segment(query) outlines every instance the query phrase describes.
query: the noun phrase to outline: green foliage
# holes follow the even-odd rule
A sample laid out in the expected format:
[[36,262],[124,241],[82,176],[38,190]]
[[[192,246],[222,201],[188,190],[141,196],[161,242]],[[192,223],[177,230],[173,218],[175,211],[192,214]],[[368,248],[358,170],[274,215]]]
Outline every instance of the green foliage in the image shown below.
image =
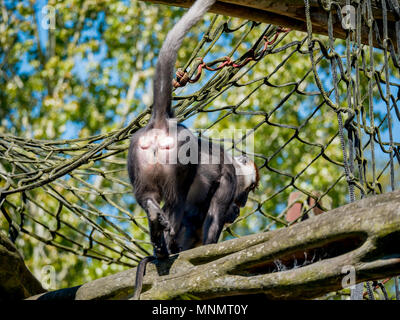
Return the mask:
[[[29,2],[10,3],[4,8],[1,23],[1,53],[7,55],[0,80],[0,109],[2,121],[0,132],[38,139],[60,139],[66,136],[83,137],[108,132],[121,127],[151,104],[151,80],[158,51],[169,28],[183,13],[180,9],[134,1],[128,5],[121,1],[87,1],[69,0],[64,2],[51,1],[47,4],[56,8],[56,27],[46,30],[41,27],[40,6]],[[30,268],[41,279],[44,265],[53,265],[57,275],[56,288],[80,284],[116,271],[124,267],[113,264],[109,265],[95,259],[86,259],[42,243],[23,234],[16,240]],[[243,217],[257,208],[257,203],[262,203],[261,211],[275,216],[286,203],[289,193],[295,189],[291,186],[272,198],[271,194],[288,185],[289,179],[264,168],[261,172],[262,186],[242,213]],[[269,165],[294,175],[304,169],[305,164],[310,163],[319,150],[293,139],[281,153],[272,158]],[[320,164],[317,160],[295,183],[295,187],[310,191],[317,190],[325,191],[341,174],[340,167],[333,165],[317,170]],[[255,152],[268,157],[293,136],[295,131],[263,124],[255,133]],[[271,111],[293,87],[282,88],[263,87],[255,91],[236,111]],[[268,81],[282,83],[301,80],[307,70],[302,66],[309,65],[308,55],[298,54],[290,58],[290,62]],[[308,136],[316,137],[324,146],[338,128],[332,124],[333,112],[324,110],[316,120],[309,122],[304,140]],[[271,117],[270,121],[298,126],[303,121],[298,110],[304,99],[301,95],[292,95],[282,108]],[[287,53],[270,55],[241,78],[239,83],[244,84],[271,73]],[[236,224],[232,229],[234,233],[243,234],[261,231],[272,221],[258,214],[254,214]],[[213,108],[237,104],[254,90],[258,83],[236,87],[234,92],[222,95],[212,103]],[[235,114],[216,124],[213,128],[253,128],[262,120],[262,116],[243,116]],[[190,58],[200,36],[206,29],[206,23],[186,37],[179,55],[177,65],[181,66]],[[221,38],[212,49],[212,55],[218,57],[227,56],[243,36],[242,32],[233,32],[229,38]],[[249,33],[233,56],[237,58],[249,49],[263,31],[264,25],[259,25],[256,32]],[[57,212],[58,203],[46,193],[33,191],[33,196],[51,212]],[[214,113],[200,113],[196,119],[195,126],[201,128],[216,118]],[[336,205],[343,204],[345,185],[330,193]],[[337,138],[327,151],[332,158],[341,159]],[[133,225],[129,230],[135,239],[147,240],[147,235]],[[304,108],[309,113],[320,102],[320,98],[310,98]],[[301,39],[305,35],[293,32],[283,43]],[[38,212],[30,212],[45,224],[53,223]],[[59,188],[60,194],[65,194],[66,200],[75,203],[77,198]],[[83,194],[84,199],[89,199],[94,207],[101,205],[96,198]],[[78,228],[86,229],[83,225],[71,216],[70,222]],[[230,23],[231,29],[244,23],[234,18]],[[313,80],[309,74],[302,85],[303,90]],[[139,214],[137,206],[129,205],[127,209]],[[31,225],[35,232],[40,234],[40,226]],[[103,180],[99,186],[106,188],[109,181]],[[263,166],[263,159],[256,159],[258,166]],[[64,217],[72,214],[63,209],[62,213]],[[4,229],[7,225],[6,221],[1,220]],[[110,164],[107,170],[117,169]],[[16,204],[22,200],[16,197]]]
[[[61,1],[49,0],[48,4],[56,9],[55,28],[43,29],[42,25],[41,6],[33,1],[1,2],[0,27],[0,132],[36,139],[59,140],[105,134],[124,127],[150,106],[152,98],[152,81],[156,57],[167,32],[183,13],[181,9],[138,1],[127,2],[116,0],[71,0]],[[214,77],[207,70],[200,79],[200,85],[194,84],[175,92],[178,115],[197,128],[210,128],[218,130],[237,128],[253,130],[255,158],[261,177],[261,186],[251,197],[237,222],[225,231],[224,238],[258,232],[284,226],[284,212],[290,192],[301,190],[305,195],[317,191],[330,197],[335,207],[346,203],[347,185],[343,177],[342,152],[338,135],[337,114],[325,104],[314,83],[305,35],[299,32],[291,32],[276,43],[280,48],[292,44],[292,50],[278,50],[255,63],[250,63],[232,76],[229,83],[221,85],[213,101],[190,113],[180,112],[182,97],[198,94]],[[141,243],[144,249],[140,253],[151,252],[148,235],[142,230],[148,226],[143,211],[132,201],[120,197],[125,193],[131,198],[125,167],[126,153],[121,153],[109,161],[96,161],[80,168],[79,174],[61,178],[48,188],[30,190],[28,196],[38,203],[27,210],[36,223],[27,222],[26,230],[46,239],[47,232],[41,225],[57,228],[57,219],[49,213],[57,213],[75,229],[68,229],[68,237],[78,243],[87,241],[86,236],[94,230],[73,211],[74,205],[93,214],[93,221],[101,227],[108,226],[96,210],[106,213],[115,209],[119,212],[124,210],[140,220],[140,224],[122,223],[116,225]],[[238,19],[218,18],[208,14],[204,23],[195,28],[185,40],[178,56],[177,67],[185,66],[191,58],[203,57],[206,62],[229,55],[234,59],[238,59],[249,50],[265,30],[265,24],[244,23]],[[123,269],[124,265],[86,258],[44,243],[21,232],[16,243],[22,251],[27,265],[43,283],[46,278],[43,267],[50,265],[54,268],[56,280],[51,289],[78,285]],[[216,44],[202,46],[194,57],[193,52],[210,23],[213,27],[210,37],[216,36]],[[19,224],[18,207],[23,206],[21,195],[7,198],[10,213]],[[114,202],[113,208],[104,205],[104,195],[99,196],[98,189],[113,189],[114,193],[107,195],[107,203]],[[122,181],[117,190],[114,181],[103,177],[104,172],[116,174]],[[318,70],[327,76],[330,72],[330,64],[322,60]],[[97,173],[96,181],[83,178],[85,168]],[[101,239],[113,250],[119,245],[103,234]],[[60,207],[60,202],[52,195],[57,194],[71,204],[71,208]],[[13,168],[5,161],[0,161],[0,171],[10,172]],[[218,39],[216,25],[236,32],[225,33]],[[69,245],[67,240],[58,235],[56,243],[61,247]],[[65,161],[82,151],[72,150],[65,152]],[[1,215],[0,228],[8,230],[9,224]],[[85,146],[83,141],[74,141],[70,146]],[[365,80],[361,85],[364,94],[368,84]],[[122,142],[114,147],[127,148]],[[0,180],[0,188],[6,184],[6,180]],[[346,88],[342,81],[339,85],[342,91]]]
[[[38,139],[59,139],[67,136],[84,137],[119,128],[125,123],[150,104],[149,88],[156,54],[166,34],[167,27],[182,14],[181,10],[139,2],[125,3],[121,1],[89,1],[71,0],[59,2],[50,0],[47,4],[56,8],[56,28],[42,29],[41,4],[27,1],[2,3],[0,18],[0,117],[1,121],[0,132]],[[57,277],[56,288],[80,284],[122,269],[120,265],[108,265],[95,259],[86,259],[42,243],[21,233],[17,242],[23,253],[27,264],[37,277],[43,279],[42,268],[47,265],[54,266]],[[57,212],[57,202],[43,192],[37,191],[35,197],[51,212]],[[132,227],[135,238],[144,238],[144,233]],[[9,224],[1,217],[1,227],[7,230]],[[32,216],[43,217],[39,212],[31,212]],[[69,193],[66,200],[77,201]],[[1,168],[10,171],[6,164],[1,163]],[[16,205],[20,205],[20,199],[15,197]],[[94,207],[98,201],[92,198]],[[46,224],[52,221],[41,221]],[[1,179],[0,186],[5,182]]]

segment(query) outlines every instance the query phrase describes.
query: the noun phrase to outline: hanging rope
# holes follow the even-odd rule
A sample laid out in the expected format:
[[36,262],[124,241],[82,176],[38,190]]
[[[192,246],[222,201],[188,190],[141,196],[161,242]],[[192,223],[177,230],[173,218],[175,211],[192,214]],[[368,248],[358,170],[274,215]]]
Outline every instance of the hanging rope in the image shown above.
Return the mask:
[[[249,131],[231,141],[230,151],[241,151],[241,141],[252,135],[256,143],[254,157],[260,171],[262,185],[234,224],[225,228],[224,237],[238,237],[251,232],[260,232],[288,226],[313,214],[329,210],[333,199],[334,207],[372,195],[394,190],[399,180],[400,148],[399,132],[400,120],[399,44],[400,24],[396,22],[398,44],[388,39],[387,7],[391,7],[399,18],[398,1],[381,1],[381,20],[374,16],[377,9],[370,0],[345,3],[355,8],[355,26],[347,31],[346,40],[335,40],[335,28],[344,19],[338,2],[320,1],[327,18],[328,38],[313,34],[312,14],[309,0],[305,0],[304,14],[307,26],[307,35],[283,28],[251,22],[238,22],[220,17],[213,18],[203,38],[197,45],[188,61],[178,61],[183,67],[177,71],[174,87],[182,89],[174,95],[174,107],[179,121],[200,119],[199,124],[208,131],[236,125]],[[146,123],[150,112],[149,108],[142,112],[127,126],[108,133],[77,139],[46,141],[0,134],[0,226],[8,231],[10,238],[15,241],[24,236],[77,255],[131,267],[151,252],[146,216],[134,202],[126,171],[126,155],[130,136]],[[298,217],[290,221],[285,218],[292,206],[300,205]],[[361,32],[368,32],[368,46],[361,43]],[[315,181],[321,171],[326,171],[326,181]],[[287,201],[293,192],[301,194],[295,202]],[[373,291],[368,283],[366,294],[372,299]],[[301,71],[291,72],[301,60]],[[395,279],[396,296],[399,300],[398,279]],[[382,50],[373,48],[375,42],[382,44]],[[221,46],[230,49],[222,54]],[[383,291],[384,296],[390,298],[388,292]],[[257,146],[264,151],[258,153]]]

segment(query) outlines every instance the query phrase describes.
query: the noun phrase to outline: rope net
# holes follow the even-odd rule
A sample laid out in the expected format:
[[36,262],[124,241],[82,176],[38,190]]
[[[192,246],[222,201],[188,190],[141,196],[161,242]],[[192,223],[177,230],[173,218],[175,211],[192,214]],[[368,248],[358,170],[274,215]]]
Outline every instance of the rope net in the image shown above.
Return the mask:
[[[189,126],[204,129],[203,134],[215,129],[238,127],[247,129],[246,134],[225,144],[230,151],[239,150],[242,140],[250,136],[254,139],[254,159],[260,170],[261,186],[250,198],[238,219],[224,230],[223,239],[281,228],[310,216],[367,196],[395,190],[399,182],[400,146],[399,133],[400,111],[398,105],[400,94],[398,46],[400,42],[399,7],[396,0],[381,2],[379,26],[374,16],[376,11],[370,0],[353,3],[355,22],[346,30],[346,39],[334,39],[334,23],[344,19],[338,4],[324,2],[324,9],[328,14],[328,37],[313,34],[308,1],[304,12],[307,23],[307,34],[269,25],[214,16],[190,58],[176,75],[174,103],[176,117]],[[146,215],[134,201],[126,169],[127,150],[131,134],[146,124],[150,112],[147,108],[127,126],[109,133],[79,139],[50,141],[30,139],[4,134],[0,134],[0,194],[1,226],[8,231],[13,241],[23,232],[48,245],[82,256],[131,267],[135,266],[140,259],[152,252],[148,233]],[[396,13],[397,43],[388,38],[388,5]],[[294,219],[287,219],[289,211],[301,203],[301,214]],[[221,47],[231,48],[226,58],[218,56]],[[250,35],[258,40],[249,42]]]

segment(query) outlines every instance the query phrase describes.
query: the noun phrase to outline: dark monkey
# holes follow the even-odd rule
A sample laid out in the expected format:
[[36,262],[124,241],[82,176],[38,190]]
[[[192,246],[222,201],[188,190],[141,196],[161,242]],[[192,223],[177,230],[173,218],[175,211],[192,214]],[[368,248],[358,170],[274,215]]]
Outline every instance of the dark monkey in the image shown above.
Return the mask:
[[[186,200],[184,216],[182,220],[181,228],[176,236],[176,243],[180,251],[190,249],[205,244],[203,232],[207,232],[209,223],[205,217],[211,217],[208,215],[210,202],[208,198],[212,195],[212,186],[208,187],[209,180],[206,177],[210,170],[206,165],[201,168],[206,171],[199,170],[190,189]],[[218,224],[218,228],[210,238],[208,243],[216,243],[225,224],[233,223],[235,219],[239,216],[240,207],[244,207],[247,201],[249,192],[254,190],[257,186],[259,181],[259,177],[258,170],[253,161],[252,162],[246,155],[232,158],[232,162],[235,168],[237,182],[234,197],[227,211],[225,211]]]
[[[186,200],[184,214],[180,228],[174,240],[179,250],[179,251],[186,250],[202,245],[202,232],[206,229],[204,221],[208,211],[208,206],[210,203],[209,198],[213,193],[211,189],[214,184],[207,178],[208,170],[206,166],[202,166],[205,172],[198,171],[190,189]],[[255,163],[245,156],[240,156],[232,159],[237,175],[236,174],[237,183],[234,198],[228,209],[225,213],[214,238],[216,243],[218,239],[224,224],[233,222],[239,215],[239,207],[244,207],[246,203],[249,192],[254,190],[257,186],[259,181],[259,174]],[[143,279],[147,263],[154,260],[155,256],[149,256],[142,259],[137,266],[134,295],[133,299],[138,301],[142,289]],[[166,239],[170,236],[167,231],[165,233]],[[207,195],[202,197],[201,195]]]
[[[253,162],[244,161],[254,169],[250,175],[237,176],[238,169],[242,168],[241,161],[247,157],[232,158],[220,145],[212,144],[195,136],[185,126],[176,123],[171,106],[173,71],[178,51],[184,37],[191,27],[196,24],[216,1],[212,0],[197,0],[189,10],[168,34],[159,54],[154,80],[154,99],[151,117],[147,125],[132,135],[128,156],[128,172],[137,202],[145,211],[148,217],[151,241],[154,249],[155,258],[161,259],[185,249],[192,248],[200,243],[207,244],[217,242],[220,234],[225,223],[233,222],[239,213],[239,207],[246,203],[248,194],[258,183],[258,174]],[[138,264],[134,299],[139,297],[146,263],[154,258],[148,257]],[[164,202],[163,208],[159,205]]]
[[[128,171],[136,199],[139,204],[146,212],[149,220],[150,236],[154,249],[154,253],[157,258],[164,258],[170,253],[176,251],[176,248],[168,248],[164,236],[164,230],[168,232],[170,240],[173,239],[181,224],[187,195],[196,175],[202,164],[199,163],[201,153],[193,154],[189,162],[183,163],[178,159],[183,145],[192,150],[197,150],[201,143],[188,129],[174,120],[171,105],[173,70],[179,48],[185,35],[192,26],[196,24],[216,0],[202,0],[196,2],[168,34],[160,51],[154,79],[154,98],[151,118],[146,126],[138,131],[132,136],[128,157]],[[236,179],[233,165],[224,165],[225,155],[221,149],[219,165],[213,165],[213,170],[209,175],[210,183],[219,179],[221,185],[229,183],[230,187],[228,194],[221,195],[225,208],[216,208],[211,203],[209,208],[214,210],[213,214],[217,215],[226,211],[227,207],[232,201]],[[164,200],[164,206],[161,210],[160,204]],[[168,245],[173,247],[174,243],[170,241]],[[183,136],[187,139],[176,139]],[[217,189],[214,193],[217,197]]]

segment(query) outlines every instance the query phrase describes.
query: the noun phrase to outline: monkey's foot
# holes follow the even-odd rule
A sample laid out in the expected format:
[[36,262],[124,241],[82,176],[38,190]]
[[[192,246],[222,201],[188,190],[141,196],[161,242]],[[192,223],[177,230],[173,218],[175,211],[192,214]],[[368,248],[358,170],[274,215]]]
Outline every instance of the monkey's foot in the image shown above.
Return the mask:
[[164,229],[164,231],[171,231],[172,229],[170,224],[166,217],[165,217],[163,212],[160,212],[158,215],[158,220],[160,224]]
[[164,213],[156,203],[151,199],[150,198],[147,202],[147,211],[149,219],[149,220],[161,227],[161,228],[157,228],[157,232],[162,231],[162,230],[158,230],[162,228],[163,230],[164,231],[169,231],[171,228],[170,224]]
[[162,247],[158,247],[154,246],[153,254],[156,258],[158,260],[162,260],[168,258],[169,255],[166,249]]

